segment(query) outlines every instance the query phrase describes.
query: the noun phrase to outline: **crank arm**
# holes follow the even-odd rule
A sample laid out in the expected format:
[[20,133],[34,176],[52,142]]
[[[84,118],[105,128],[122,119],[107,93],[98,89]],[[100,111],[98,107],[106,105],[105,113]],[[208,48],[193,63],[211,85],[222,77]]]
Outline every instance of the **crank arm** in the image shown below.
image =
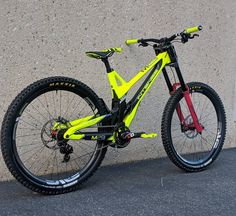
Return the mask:
[[144,132],[136,132],[138,133],[133,133],[133,137],[130,138],[146,138],[144,139],[149,138],[153,138],[157,137],[157,133],[153,133],[147,134]]
[[[142,138],[146,139],[149,138],[153,138],[157,137],[158,134],[157,133],[153,133],[147,134],[144,132],[137,132],[133,133],[131,132],[127,134],[125,138],[128,140],[126,141],[136,138]],[[114,136],[110,137],[106,140],[112,141],[114,144],[115,142]]]

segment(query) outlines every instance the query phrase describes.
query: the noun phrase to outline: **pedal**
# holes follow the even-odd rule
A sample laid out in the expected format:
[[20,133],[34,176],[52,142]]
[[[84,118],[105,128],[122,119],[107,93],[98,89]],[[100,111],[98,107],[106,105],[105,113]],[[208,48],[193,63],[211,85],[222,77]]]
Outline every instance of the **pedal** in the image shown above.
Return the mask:
[[140,137],[143,138],[153,138],[157,137],[158,134],[156,133],[152,133],[148,134],[144,133],[143,134],[142,133]]

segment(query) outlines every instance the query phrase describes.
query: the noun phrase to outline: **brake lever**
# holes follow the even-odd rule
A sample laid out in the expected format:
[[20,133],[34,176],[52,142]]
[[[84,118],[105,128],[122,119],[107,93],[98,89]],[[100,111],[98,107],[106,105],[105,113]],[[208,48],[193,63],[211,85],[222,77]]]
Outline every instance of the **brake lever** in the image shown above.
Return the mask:
[[140,42],[140,44],[138,46],[148,47],[146,46],[150,45],[146,42]]
[[193,34],[193,36],[189,36],[189,39],[193,39],[195,37],[199,37],[199,35],[197,34]]

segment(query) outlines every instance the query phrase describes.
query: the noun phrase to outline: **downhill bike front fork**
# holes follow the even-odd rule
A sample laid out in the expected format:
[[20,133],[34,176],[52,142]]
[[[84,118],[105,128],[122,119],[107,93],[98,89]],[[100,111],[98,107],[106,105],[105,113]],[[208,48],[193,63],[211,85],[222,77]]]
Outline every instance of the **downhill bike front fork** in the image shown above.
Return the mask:
[[[188,108],[192,118],[193,122],[193,124],[187,124],[185,121],[184,115],[183,115],[180,104],[177,104],[176,109],[177,114],[179,119],[181,123],[184,127],[184,128],[189,129],[193,129],[195,128],[200,135],[203,129],[203,128],[200,123],[199,124],[198,118],[191,100],[190,94],[188,86],[186,86],[187,90],[183,92],[184,97]],[[174,83],[172,87],[173,87],[173,91],[170,93],[173,94],[176,90],[179,85],[180,87],[180,83]]]
[[175,92],[179,85],[180,86],[181,86],[186,103],[193,121],[193,123],[189,124],[188,125],[185,121],[185,118],[181,109],[181,107],[179,103],[176,107],[176,111],[181,124],[183,126],[184,130],[191,130],[196,129],[198,133],[202,134],[201,133],[204,128],[203,127],[199,122],[198,118],[193,105],[190,95],[189,87],[185,84],[180,70],[178,66],[178,65],[175,67],[180,83],[175,83],[172,85],[170,81],[165,68],[163,70],[163,74],[171,95]]

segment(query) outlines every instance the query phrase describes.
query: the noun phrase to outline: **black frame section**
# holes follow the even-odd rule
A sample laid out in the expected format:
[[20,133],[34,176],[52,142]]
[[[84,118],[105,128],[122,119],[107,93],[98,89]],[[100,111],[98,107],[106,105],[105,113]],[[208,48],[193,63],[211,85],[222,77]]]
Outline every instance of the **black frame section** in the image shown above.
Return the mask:
[[107,73],[109,73],[113,71],[113,70],[110,66],[108,59],[108,57],[100,59],[102,60],[102,61],[105,65]]
[[151,78],[155,71],[161,67],[162,65],[162,58],[161,60],[157,62],[149,73],[148,75],[140,87],[130,101],[128,102],[126,112],[125,110],[125,115],[133,110],[133,109],[138,102],[139,101],[138,97],[144,93],[146,92],[146,91],[145,87],[147,83],[152,81]]
[[[86,135],[81,139],[88,140],[99,140],[104,141],[106,140],[114,134],[111,132],[85,132],[82,134]],[[78,132],[77,136],[79,134]]]
[[169,77],[165,68],[162,69],[162,70],[164,77],[165,80],[168,88],[170,93],[171,92],[173,91],[173,87],[170,81]]
[[[184,92],[187,91],[187,88],[184,80],[179,66],[178,61],[177,55],[174,46],[170,43],[164,47],[164,50],[167,51],[170,57],[171,61],[170,67],[174,67],[178,78],[182,89]],[[169,92],[172,92],[173,90],[172,84],[171,83],[169,77],[165,68],[162,69],[163,73],[167,86],[169,90]],[[154,48],[156,53],[157,55],[159,51],[159,50]]]

